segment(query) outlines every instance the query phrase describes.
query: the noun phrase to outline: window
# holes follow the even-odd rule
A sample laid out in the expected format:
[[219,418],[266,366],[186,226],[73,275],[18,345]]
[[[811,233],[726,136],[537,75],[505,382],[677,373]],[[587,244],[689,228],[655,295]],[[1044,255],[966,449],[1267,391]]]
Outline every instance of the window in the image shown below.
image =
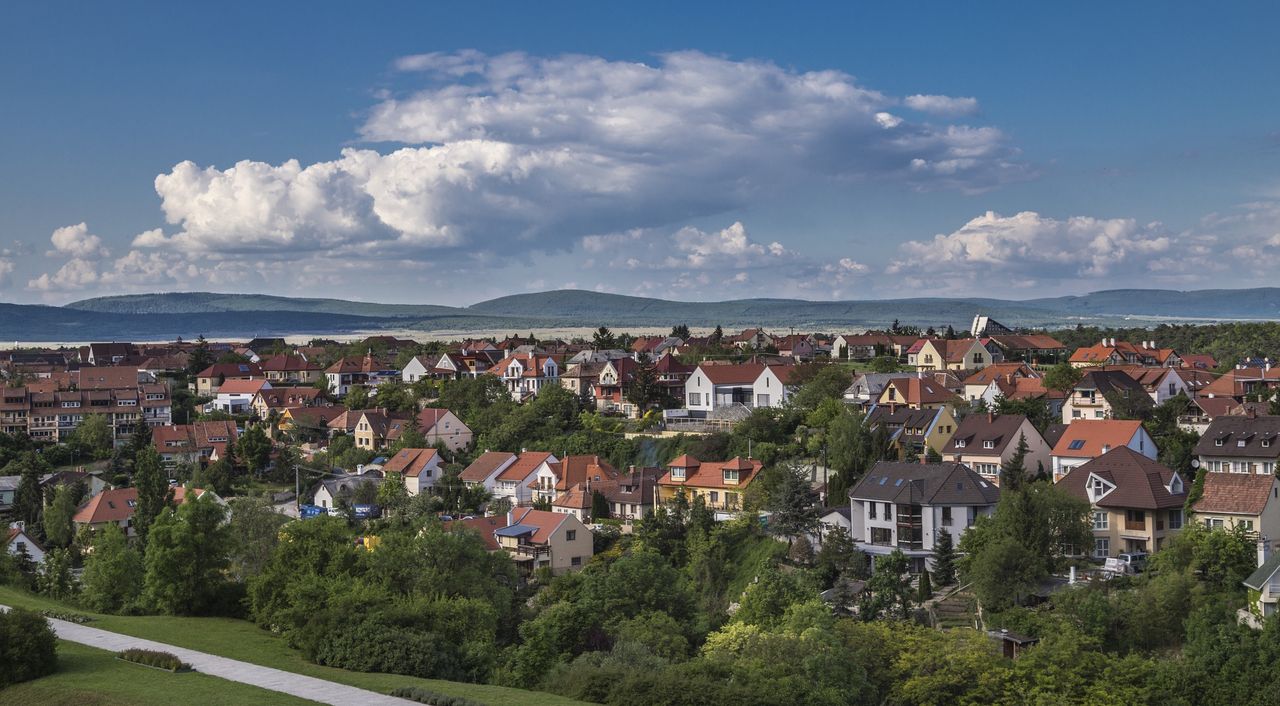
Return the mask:
[[1084,448],[1085,441],[1081,439],[1077,439],[1070,442],[1068,448],[1071,450],[1078,450]]
[[1105,417],[1105,413],[1101,410],[1095,410],[1095,418],[1100,419],[1106,418]]
[[1168,528],[1171,530],[1177,530],[1182,528],[1183,524],[1183,512],[1181,508],[1176,508],[1169,511],[1168,522]]
[[1241,520],[1238,524],[1242,525],[1246,530],[1252,532],[1254,529],[1254,520]]
[[877,519],[877,503],[872,502],[868,504],[869,519],[873,520]]
[[1078,409],[1074,409],[1073,407],[1072,412],[1072,417],[1075,418],[1080,418],[1081,416],[1081,411]]
[[942,526],[952,526],[952,508],[948,506],[943,506],[941,514],[941,522]]
[[995,449],[995,444],[994,440],[985,440],[983,446],[986,449]]
[[724,482],[732,482],[736,483],[739,479],[739,471],[735,469],[736,470],[729,470],[727,469],[723,471],[723,478]]
[[1109,513],[1105,511],[1095,511],[1093,514],[1093,529],[1096,531],[1109,529]]
[[1099,558],[1105,558],[1109,556],[1109,539],[1105,538],[1097,538],[1095,540],[1094,557]]
[[565,536],[566,541],[576,541],[576,530],[567,530]]
[[717,491],[709,491],[709,499],[710,503],[714,504],[719,501],[719,495]]
[[576,567],[582,565],[582,557],[574,556],[571,560],[571,565]]
[[770,404],[770,395],[766,394],[758,394],[756,404],[757,407],[768,407]]
[[960,439],[955,441],[955,448],[966,448],[966,440]]
[[1205,526],[1209,528],[1220,528],[1224,527],[1224,520],[1220,518],[1206,518],[1204,521]]
[[884,520],[889,521],[893,519],[893,515],[892,506],[890,503],[884,503]]
[[671,476],[673,480],[686,480],[686,469],[682,467],[673,466],[671,469]]

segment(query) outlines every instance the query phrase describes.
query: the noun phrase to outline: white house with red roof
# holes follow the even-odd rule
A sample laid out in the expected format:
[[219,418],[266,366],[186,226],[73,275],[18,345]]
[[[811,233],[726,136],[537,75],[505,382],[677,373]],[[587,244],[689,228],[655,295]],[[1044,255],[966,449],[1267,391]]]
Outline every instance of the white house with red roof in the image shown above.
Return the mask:
[[782,406],[791,395],[791,376],[795,367],[787,365],[767,365],[755,362],[735,364],[700,364],[685,382],[685,408],[692,412],[709,413],[721,408],[739,404],[749,408]]
[[36,565],[42,564],[46,553],[42,545],[25,530],[22,522],[15,522],[7,529],[3,543],[5,551],[14,556],[26,556]]
[[554,575],[581,569],[594,554],[592,531],[573,514],[537,510],[530,508],[514,508],[508,514],[507,526],[493,531],[500,548],[508,552],[525,573],[531,573],[538,569],[549,568]]
[[485,451],[460,473],[461,480],[468,486],[481,486],[491,493],[495,493],[498,476],[518,459],[517,455],[509,452]]
[[514,353],[502,359],[485,372],[499,376],[514,400],[523,401],[537,394],[544,385],[559,385],[560,368],[555,358],[549,355],[534,353]]
[[253,411],[252,407],[255,397],[264,390],[272,390],[272,385],[264,379],[242,380],[236,379],[226,381],[219,387],[215,396],[205,407],[206,411],[219,411],[231,414],[247,414]]
[[540,472],[548,472],[547,465],[558,462],[558,458],[549,452],[522,451],[515,461],[505,467],[494,479],[493,495],[495,499],[504,498],[516,506],[530,504],[533,500],[533,483]]
[[442,460],[436,448],[403,448],[383,464],[382,471],[387,477],[391,473],[399,473],[409,494],[416,495],[436,485],[441,474],[440,464]]
[[[132,517],[136,510],[138,495],[137,487],[129,487],[104,491],[94,496],[81,506],[73,517],[73,522],[78,529],[86,527],[96,530],[111,524],[116,524],[124,530],[127,536],[135,536]],[[199,489],[188,489],[183,486],[171,487],[173,505],[181,504],[189,497],[202,497],[207,494],[221,504],[225,502],[210,491]]]
[[1152,438],[1138,420],[1080,419],[1069,424],[1055,445],[1051,454],[1054,481],[1058,482],[1073,468],[1080,466],[1117,448],[1125,446],[1150,459],[1155,459],[1159,453]]

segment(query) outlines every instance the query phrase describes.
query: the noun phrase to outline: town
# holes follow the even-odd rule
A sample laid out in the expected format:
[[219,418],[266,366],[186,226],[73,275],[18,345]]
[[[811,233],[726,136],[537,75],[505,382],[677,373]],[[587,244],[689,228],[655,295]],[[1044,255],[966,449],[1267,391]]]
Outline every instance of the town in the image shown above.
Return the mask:
[[[1280,373],[1265,352],[1225,340],[1187,349],[1214,326],[1127,330],[1021,330],[978,312],[967,331],[949,325],[846,333],[672,328],[668,335],[636,336],[602,326],[588,339],[538,340],[533,334],[441,342],[377,335],[357,340],[185,340],[12,349],[0,354],[0,510],[8,519],[0,603],[44,613],[11,612],[9,630],[40,635],[33,619],[84,624],[272,668],[289,652],[305,660],[283,669],[429,703],[511,703],[562,698],[601,703],[1020,703],[1020,693],[1057,694],[1064,703],[1266,703],[1255,684],[1269,684],[1280,589]],[[54,642],[17,640],[5,659],[37,676]],[[173,632],[165,620],[212,620],[209,634]],[[1280,342],[1273,324],[1241,324],[1256,338]],[[254,647],[256,633],[272,636],[270,650]],[[1222,639],[1239,646],[1231,658],[1217,650]]]

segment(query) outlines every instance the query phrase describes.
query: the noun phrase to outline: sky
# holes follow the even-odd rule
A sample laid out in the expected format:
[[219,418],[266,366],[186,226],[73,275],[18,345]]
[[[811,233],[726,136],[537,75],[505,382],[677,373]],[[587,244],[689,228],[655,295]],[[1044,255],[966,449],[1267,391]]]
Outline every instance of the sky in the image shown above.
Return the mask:
[[569,287],[688,301],[777,296],[827,300],[947,295],[1024,299],[1129,287],[1212,288],[1272,285],[1280,259],[1280,46],[1274,39],[1280,7],[1273,3],[733,3],[327,3],[125,3],[8,3],[0,6],[0,301],[59,304],[99,295],[162,291],[220,291],[461,305],[510,294]]

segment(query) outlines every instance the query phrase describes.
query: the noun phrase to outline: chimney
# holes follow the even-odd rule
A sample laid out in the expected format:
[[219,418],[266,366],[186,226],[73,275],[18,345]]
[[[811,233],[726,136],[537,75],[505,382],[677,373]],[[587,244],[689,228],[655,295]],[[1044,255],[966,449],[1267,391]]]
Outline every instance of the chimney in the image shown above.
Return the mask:
[[1257,541],[1257,562],[1259,566],[1265,563],[1270,557],[1270,550],[1268,538],[1264,535],[1260,535]]
[[1105,443],[1102,447],[1102,453],[1104,454],[1108,453],[1111,449],[1111,446]]
[[507,526],[511,526],[514,522],[514,507],[508,510],[507,515]]
[[989,410],[987,414],[988,418],[988,423],[990,424],[994,422],[994,414],[993,412]]
[[1255,419],[1257,415],[1256,414],[1256,408],[1252,406],[1246,406],[1246,414],[1247,418],[1251,419]]

